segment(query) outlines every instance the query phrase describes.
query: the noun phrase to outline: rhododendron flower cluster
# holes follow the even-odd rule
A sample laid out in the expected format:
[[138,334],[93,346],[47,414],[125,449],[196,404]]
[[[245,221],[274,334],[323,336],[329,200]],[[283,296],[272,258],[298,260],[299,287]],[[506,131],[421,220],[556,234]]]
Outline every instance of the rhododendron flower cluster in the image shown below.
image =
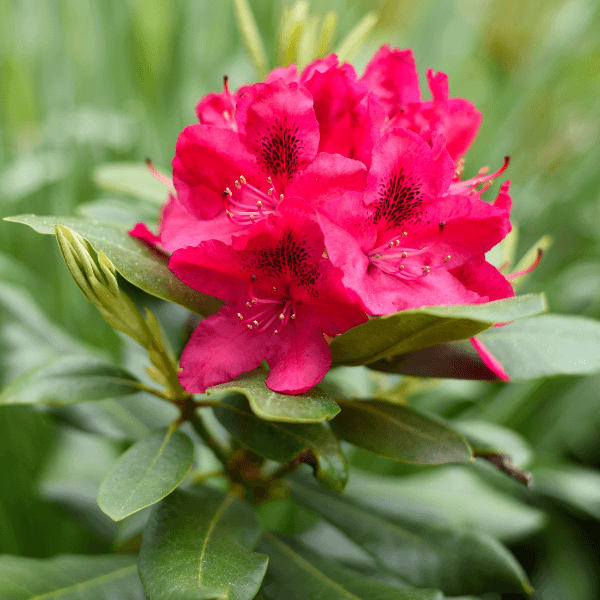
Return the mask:
[[182,354],[180,380],[188,392],[203,392],[210,386],[230,380],[266,360],[271,370],[266,384],[273,390],[291,394],[303,393],[321,380],[332,362],[327,340],[371,318],[421,306],[486,302],[514,295],[510,283],[484,257],[510,230],[509,181],[503,184],[494,202],[483,200],[482,193],[509,162],[489,176],[482,169],[474,179],[462,180],[463,156],[477,134],[482,116],[468,100],[449,97],[448,78],[442,73],[426,73],[432,100],[422,100],[412,51],[382,47],[370,61],[361,78],[348,63],[339,64],[335,54],[313,62],[300,75],[294,65],[273,70],[265,81],[230,91],[226,78],[223,92],[206,95],[195,108],[200,123],[186,127],[178,138],[173,165],[172,190],[162,212],[158,237],[139,223],[131,234],[172,253],[170,268],[188,286],[228,302],[220,312],[201,321]]

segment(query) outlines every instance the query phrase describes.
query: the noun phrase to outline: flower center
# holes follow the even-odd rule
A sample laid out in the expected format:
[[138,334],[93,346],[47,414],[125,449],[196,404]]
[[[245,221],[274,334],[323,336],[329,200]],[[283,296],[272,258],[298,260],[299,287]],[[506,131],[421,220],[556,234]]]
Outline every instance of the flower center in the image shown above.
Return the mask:
[[[451,259],[450,255],[443,258],[441,264],[433,266],[420,263],[419,260],[412,260],[416,257],[430,251],[438,245],[441,240],[445,223],[440,223],[437,238],[428,246],[419,250],[408,248],[401,246],[400,239],[408,235],[406,231],[402,232],[399,238],[391,240],[386,244],[373,249],[366,254],[369,259],[370,264],[378,268],[383,272],[402,279],[419,279],[424,277],[429,274],[432,270],[443,268],[445,263]],[[409,259],[405,264],[405,259]]]
[[223,203],[227,216],[235,225],[248,227],[255,222],[264,218],[275,211],[276,207],[283,198],[283,194],[278,195],[273,184],[271,177],[267,177],[269,188],[266,193],[248,183],[244,176],[240,175],[239,179],[235,180],[233,190],[227,186],[223,193]]
[[237,314],[238,318],[250,329],[262,332],[272,327],[275,334],[279,333],[280,329],[296,318],[295,304],[288,294],[281,291],[274,287],[272,289],[272,293],[262,298],[256,296],[253,289],[252,283],[250,283],[249,288],[250,301],[246,302],[246,307],[251,310],[245,311],[247,316],[241,313]]

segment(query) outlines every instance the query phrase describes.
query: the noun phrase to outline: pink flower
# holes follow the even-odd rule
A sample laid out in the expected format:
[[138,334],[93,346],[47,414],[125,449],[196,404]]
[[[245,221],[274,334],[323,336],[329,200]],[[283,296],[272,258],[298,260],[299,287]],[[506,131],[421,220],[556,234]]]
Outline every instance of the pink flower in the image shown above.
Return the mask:
[[255,226],[254,233],[243,250],[236,250],[220,241],[206,241],[197,246],[178,250],[172,255],[170,267],[177,277],[192,288],[218,297],[228,302],[218,313],[201,321],[182,354],[180,380],[186,390],[193,393],[203,392],[210,386],[229,381],[246,371],[257,368],[265,358],[270,367],[267,386],[274,391],[293,394],[303,393],[320,381],[328,370],[331,362],[331,353],[323,335],[334,336],[367,320],[359,304],[349,297],[341,282],[341,274],[323,255],[323,238],[313,216],[297,202],[286,199],[275,213]]
[[343,284],[357,294],[367,313],[381,315],[420,306],[484,302],[514,295],[511,285],[494,267],[485,261],[484,254],[502,239],[510,231],[509,214],[510,208],[509,183],[504,184],[494,205],[482,201],[477,194],[456,195],[449,192],[455,171],[453,161],[444,148],[432,149],[421,137],[411,131],[395,130],[380,139],[375,148],[364,194],[350,193],[319,208],[318,221],[324,234],[327,252],[332,263],[343,271]]
[[[234,236],[247,236],[250,226],[273,213],[284,197],[299,197],[309,206],[317,206],[350,190],[359,190],[364,187],[366,168],[362,163],[340,156],[319,152],[319,129],[311,96],[306,89],[296,83],[287,84],[280,78],[273,83],[259,84],[248,88],[244,94],[239,93],[235,117],[240,133],[220,126],[199,124],[186,127],[179,137],[173,162],[173,182],[178,195],[172,198],[163,213],[160,236],[163,248],[170,252],[205,240],[218,239],[230,244]],[[218,98],[208,99],[201,111],[203,115],[210,114],[208,108],[221,102],[226,91]]]
[[375,55],[368,64],[360,81],[376,96],[379,103],[385,110],[386,121],[382,129],[382,134],[397,128],[408,129],[417,133],[430,144],[435,134],[444,136],[446,149],[454,161],[464,155],[475,138],[481,122],[481,114],[470,101],[459,98],[449,98],[448,77],[442,73],[435,75],[431,69],[426,72],[432,100],[423,102],[420,95],[418,76],[412,51],[392,49],[386,44]]

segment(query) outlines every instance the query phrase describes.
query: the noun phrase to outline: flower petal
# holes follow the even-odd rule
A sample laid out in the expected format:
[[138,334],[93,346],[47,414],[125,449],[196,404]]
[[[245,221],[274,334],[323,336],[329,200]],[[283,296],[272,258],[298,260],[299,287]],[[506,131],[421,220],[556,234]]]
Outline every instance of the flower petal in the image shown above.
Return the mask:
[[161,221],[161,240],[163,249],[168,252],[174,252],[179,249],[191,246],[197,246],[200,242],[210,240],[220,240],[227,244],[231,244],[233,236],[237,234],[241,235],[246,233],[247,227],[236,225],[229,219],[224,211],[211,219],[201,219],[187,210],[173,195],[170,200],[163,209]]
[[227,76],[224,79],[224,90],[220,93],[211,93],[202,98],[198,103],[196,107],[196,114],[200,123],[230,129],[235,123],[234,119],[235,107],[234,97],[228,89]]
[[156,235],[142,222],[138,223],[128,232],[131,236],[144,242],[155,248],[157,248],[159,244],[161,244],[161,235]]
[[450,271],[465,287],[490,301],[511,297],[515,295],[513,288],[506,278],[492,265],[486,261],[483,254],[476,257],[472,260]]
[[287,85],[280,79],[263,87],[256,98],[248,108],[245,130],[248,147],[255,152],[259,167],[265,175],[272,178],[277,193],[284,193],[286,187],[292,180],[296,173],[313,160],[317,153],[319,142],[319,129],[313,106],[312,97],[306,89],[295,83]]
[[421,98],[417,72],[413,54],[411,50],[390,49],[389,45],[385,45],[377,52],[365,68],[364,74],[360,80],[371,92],[375,94],[380,105],[384,108],[387,117],[391,117],[402,108],[411,103],[420,102]]
[[482,115],[471,102],[460,98],[450,98],[447,104],[447,115],[444,121],[443,132],[446,138],[446,148],[453,160],[457,160],[466,153],[473,142],[478,132],[482,119]]
[[351,65],[345,63],[338,67],[334,66],[323,72],[315,71],[313,76],[304,83],[314,99],[314,105],[320,131],[320,140],[319,151],[324,152],[335,153],[362,161],[368,165],[373,146],[378,138],[385,116],[383,109],[369,97],[367,88],[357,80],[356,73]]
[[288,195],[303,198],[308,205],[314,207],[339,197],[349,191],[362,191],[366,185],[367,171],[365,166],[361,161],[352,160],[336,154],[330,154],[321,152],[309,166],[298,174],[287,190]]
[[427,209],[447,188],[454,173],[454,165],[447,153],[443,149],[436,159],[429,145],[417,134],[404,130],[395,130],[383,136],[375,146],[364,199],[365,203],[375,208],[374,221],[384,229],[389,229],[391,225],[396,227],[418,225],[425,222]]
[[298,73],[296,65],[293,63],[286,67],[278,67],[272,70],[265,79],[265,83],[272,83],[278,79],[282,79],[287,84],[294,82],[299,83],[300,81],[300,77]]
[[173,161],[173,180],[179,201],[190,212],[203,219],[210,219],[223,210],[223,191],[228,187],[243,173],[247,176],[255,170],[255,158],[243,142],[243,136],[230,130],[199,124],[186,127],[177,140],[175,157]]
[[243,265],[238,253],[230,246],[216,240],[201,242],[197,247],[189,247],[176,250],[172,255],[169,264],[169,268],[183,283],[199,291],[222,299],[226,301],[236,301],[243,295],[247,293],[250,275]]
[[303,314],[303,305],[297,307],[297,317],[296,322],[283,328],[279,334],[272,335],[270,339],[267,361],[271,370],[266,384],[271,390],[288,394],[299,394],[307,391],[319,382],[327,372],[331,364],[331,352],[321,330]]
[[254,329],[250,330],[237,316],[238,311],[236,305],[225,305],[217,314],[207,317],[199,323],[183,351],[180,363],[182,370],[179,374],[179,381],[186,391],[193,393],[203,393],[211,386],[230,381],[244,372],[258,367],[267,354],[267,343],[269,336]]

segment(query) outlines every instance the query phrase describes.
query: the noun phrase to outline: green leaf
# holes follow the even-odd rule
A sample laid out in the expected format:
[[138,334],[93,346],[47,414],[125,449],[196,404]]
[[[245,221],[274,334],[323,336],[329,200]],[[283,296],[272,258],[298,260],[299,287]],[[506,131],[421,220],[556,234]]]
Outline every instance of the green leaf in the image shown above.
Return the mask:
[[404,462],[427,464],[438,464],[452,462],[461,462],[473,460],[470,447],[462,435],[440,422],[417,412],[407,407],[382,401],[361,401],[337,400],[342,409],[340,413],[331,423],[331,427],[339,437],[359,447],[378,455]]
[[100,508],[114,520],[119,521],[129,515],[157,502],[173,491],[184,478],[192,465],[194,456],[193,444],[186,435],[170,427],[153,431],[146,437],[135,444],[124,453],[103,481],[99,489],[98,502]]
[[124,370],[95,358],[87,356],[72,356],[68,355],[53,359],[19,377],[5,388],[0,395],[0,404],[27,404],[64,405],[78,402],[119,397],[139,391],[137,379]]
[[431,519],[470,529],[474,529],[490,535],[503,542],[510,543],[531,535],[542,528],[546,522],[545,514],[540,510],[526,504],[488,484],[472,469],[461,466],[446,465],[439,468],[428,468],[415,474],[398,477],[380,476],[353,470],[344,494],[367,506],[391,515],[410,518],[417,510],[419,515],[426,515]]
[[264,532],[259,545],[258,549],[269,556],[269,568],[261,591],[267,600],[305,600],[309,599],[354,600],[442,600],[442,594],[436,590],[401,588],[369,578],[345,568],[328,559],[313,552],[296,541]]
[[93,177],[96,184],[100,187],[109,190],[123,192],[138,197],[144,198],[152,201],[158,204],[162,204],[166,201],[168,193],[167,187],[153,176],[146,165],[137,163],[106,163],[97,167],[93,173]]
[[41,600],[46,598],[54,600],[72,600],[76,599],[95,600],[143,600],[144,596],[135,564],[136,557],[128,555],[114,556],[89,556],[63,555],[48,559],[35,559],[16,556],[2,555],[0,559],[0,597],[4,600]]
[[97,252],[103,251],[121,275],[128,281],[151,295],[179,304],[197,313],[205,316],[216,313],[223,303],[219,300],[191,289],[178,280],[168,269],[168,256],[164,253],[157,251],[140,241],[129,236],[125,226],[114,223],[100,223],[94,220],[69,217],[48,217],[32,215],[22,215],[8,218],[4,220],[26,224],[41,234],[55,234],[54,225],[67,225],[87,240]]
[[293,424],[269,422],[256,417],[249,407],[246,399],[243,395],[233,394],[221,399],[228,407],[217,407],[213,410],[219,422],[236,438],[258,454],[268,459],[283,463],[291,461],[303,453],[301,462],[306,462],[314,467],[316,480],[327,489],[338,492],[344,491],[348,476],[347,465],[338,440],[327,425],[323,423]]
[[258,540],[260,533],[260,524],[254,511],[237,497],[209,488],[198,488],[192,493],[176,491],[163,500],[154,510],[145,529],[139,563],[139,571],[148,600],[176,599],[181,592],[184,598],[212,598],[205,589],[222,590],[222,597],[231,600],[251,600],[258,591],[266,569],[268,558],[251,552]]
[[496,328],[477,336],[500,362],[511,379],[529,379],[562,374],[581,374],[592,373],[600,370],[600,322],[585,317],[556,315],[544,315]]
[[254,413],[263,420],[298,423],[312,423],[334,418],[340,410],[335,401],[326,393],[318,388],[314,388],[306,393],[297,395],[288,395],[275,392],[266,387],[265,383],[268,373],[260,370],[256,370],[245,374],[231,382],[220,384],[208,389],[206,393],[237,392],[246,396]]
[[536,491],[555,498],[587,514],[596,519],[600,520],[600,475],[598,471],[578,466],[565,464],[552,466],[548,465],[537,467],[533,472]]
[[390,516],[365,507],[345,497],[326,493],[318,489],[289,482],[292,499],[317,512],[339,529],[376,560],[380,566],[416,586],[438,588],[448,595],[476,594],[490,591],[532,591],[521,567],[507,549],[491,537],[481,533],[437,523],[428,515],[423,515],[417,510],[409,516]]
[[330,345],[334,363],[343,364],[363,364],[445,342],[469,338],[499,322],[507,322],[535,315],[545,311],[547,307],[545,297],[541,294],[533,294],[476,305],[463,305],[428,307],[404,311],[374,319],[362,324],[335,338]]

